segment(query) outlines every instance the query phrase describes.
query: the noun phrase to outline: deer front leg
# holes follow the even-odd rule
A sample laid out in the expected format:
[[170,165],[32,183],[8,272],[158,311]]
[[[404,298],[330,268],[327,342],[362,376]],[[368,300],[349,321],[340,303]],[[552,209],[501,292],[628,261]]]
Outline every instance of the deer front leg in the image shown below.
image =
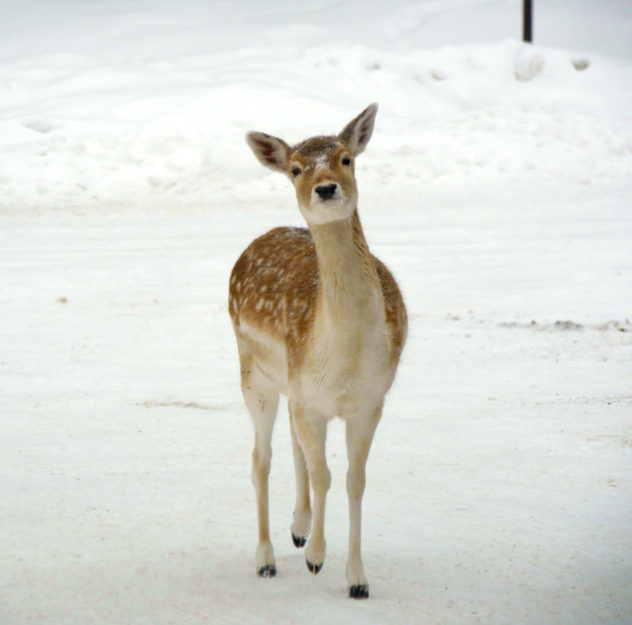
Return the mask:
[[289,405],[290,425],[295,471],[297,494],[291,529],[292,538],[294,545],[298,548],[305,546],[307,537],[310,531],[311,523],[311,508],[309,488],[309,480],[305,458],[297,438],[294,421],[292,417],[293,406],[291,401]]
[[373,437],[382,412],[382,402],[365,419],[360,415],[351,418],[346,421],[346,440],[349,466],[347,476],[347,487],[349,506],[349,546],[346,576],[349,596],[353,598],[369,598],[369,587],[364,571],[361,556],[361,514],[362,498],[365,487],[365,467]]
[[257,503],[258,531],[258,543],[256,553],[257,576],[262,577],[273,577],[277,574],[273,547],[270,540],[269,529],[268,484],[271,456],[270,437],[272,429],[271,424],[262,424],[257,430],[255,436],[255,443],[252,455],[252,481],[255,488]]
[[316,574],[321,570],[325,555],[324,522],[326,495],[330,485],[331,477],[326,461],[325,450],[327,419],[316,412],[307,410],[295,403],[292,407],[292,417],[297,439],[304,456],[313,492],[313,520],[312,531],[305,551],[306,563],[310,572]]
[[252,358],[249,354],[241,355],[242,392],[248,409],[252,418],[255,431],[255,440],[252,455],[252,481],[255,489],[257,502],[258,534],[258,543],[256,551],[256,561],[257,573],[259,577],[273,577],[277,574],[273,547],[270,540],[269,529],[268,490],[268,481],[272,453],[271,444],[271,439],[278,403],[278,393],[266,383],[265,379],[258,372]]

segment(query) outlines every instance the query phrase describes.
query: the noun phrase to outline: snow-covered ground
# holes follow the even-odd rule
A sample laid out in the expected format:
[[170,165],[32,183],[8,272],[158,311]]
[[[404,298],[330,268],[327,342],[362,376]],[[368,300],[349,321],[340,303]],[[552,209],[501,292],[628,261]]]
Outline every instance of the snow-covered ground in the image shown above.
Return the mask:
[[[627,0],[535,2],[535,48],[521,46],[519,0],[246,2],[0,1],[0,624],[343,623],[624,624],[632,613],[632,43],[632,6]],[[282,405],[275,434],[271,489],[271,521],[279,574],[273,581],[255,577],[256,517],[250,477],[251,426],[240,396],[236,350],[225,306],[231,264],[251,238],[278,224],[301,224],[290,184],[258,165],[242,138],[247,129],[263,130],[294,142],[313,134],[335,132],[372,100],[381,103],[373,140],[358,162],[361,214],[371,249],[392,268],[405,294],[411,322],[409,341],[369,461],[364,510],[364,561],[372,592],[367,603],[346,599],[344,576],[347,533],[346,462],[342,423],[330,424],[328,455],[333,476],[326,521],[328,553],[322,573],[312,577],[290,539],[293,474],[286,408]]]

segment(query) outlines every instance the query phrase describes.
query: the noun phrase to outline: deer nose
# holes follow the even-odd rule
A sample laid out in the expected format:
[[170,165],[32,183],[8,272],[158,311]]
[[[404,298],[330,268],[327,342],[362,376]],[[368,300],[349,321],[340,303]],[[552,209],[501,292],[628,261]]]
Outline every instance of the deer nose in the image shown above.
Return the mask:
[[337,189],[337,183],[329,183],[331,184],[319,185],[315,187],[315,191],[319,196],[323,200],[327,200],[332,198],[335,193]]

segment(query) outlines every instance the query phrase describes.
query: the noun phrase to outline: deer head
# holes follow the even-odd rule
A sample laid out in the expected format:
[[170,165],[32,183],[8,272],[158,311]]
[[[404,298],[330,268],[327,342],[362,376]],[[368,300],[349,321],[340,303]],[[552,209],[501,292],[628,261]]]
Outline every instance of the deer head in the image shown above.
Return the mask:
[[281,139],[261,132],[250,132],[247,136],[247,142],[260,162],[267,167],[287,175],[294,185],[300,211],[309,225],[319,225],[350,218],[357,206],[358,191],[355,178],[354,159],[364,150],[372,135],[377,108],[377,104],[372,104],[345,126],[338,135],[313,137],[291,147]]

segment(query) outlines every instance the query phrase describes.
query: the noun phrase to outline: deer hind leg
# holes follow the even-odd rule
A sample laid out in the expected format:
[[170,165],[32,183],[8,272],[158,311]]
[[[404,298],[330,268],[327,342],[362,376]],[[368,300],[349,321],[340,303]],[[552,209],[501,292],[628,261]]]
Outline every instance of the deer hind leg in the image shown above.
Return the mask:
[[269,534],[268,481],[272,453],[271,442],[273,427],[277,411],[279,394],[258,369],[251,354],[240,354],[242,392],[248,409],[252,418],[255,430],[255,438],[252,456],[252,479],[256,494],[258,523],[258,544],[256,552],[257,574],[261,577],[275,577],[276,571],[274,553]]
[[297,404],[291,404],[291,417],[296,438],[304,457],[313,493],[313,518],[312,531],[305,550],[306,563],[309,570],[315,574],[319,572],[323,565],[326,546],[324,536],[324,522],[326,495],[331,482],[331,477],[326,461],[325,448],[327,421],[325,417],[313,411],[308,410]]
[[349,546],[346,576],[349,596],[353,598],[369,598],[369,587],[364,571],[361,556],[361,514],[362,498],[365,487],[365,467],[373,437],[382,412],[382,402],[376,408],[367,415],[367,419],[359,418],[346,420],[346,438],[349,466],[347,476],[347,487],[349,507]]
[[311,509],[309,486],[309,479],[305,457],[298,440],[292,415],[292,404],[290,401],[289,405],[290,425],[296,481],[296,502],[293,515],[293,522],[291,528],[292,539],[295,546],[298,548],[305,546],[307,537],[310,531],[312,514]]

